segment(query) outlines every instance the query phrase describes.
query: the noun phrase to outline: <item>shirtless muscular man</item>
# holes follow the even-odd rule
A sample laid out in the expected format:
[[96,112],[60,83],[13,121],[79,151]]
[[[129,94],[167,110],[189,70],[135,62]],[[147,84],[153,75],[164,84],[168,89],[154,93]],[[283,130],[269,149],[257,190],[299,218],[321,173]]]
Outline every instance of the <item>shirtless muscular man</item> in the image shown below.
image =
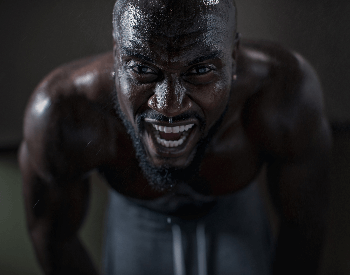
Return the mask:
[[[105,274],[137,275],[174,274],[238,274],[316,274],[319,265],[324,237],[327,200],[327,162],[330,149],[330,131],[323,112],[321,87],[314,70],[301,56],[273,43],[241,40],[236,31],[236,8],[233,0],[118,0],[113,11],[113,52],[87,58],[64,65],[50,73],[37,87],[28,104],[24,124],[24,138],[19,152],[28,227],[38,260],[46,274],[98,274],[78,236],[78,231],[84,220],[89,201],[89,176],[94,169],[105,177],[110,189],[104,250]],[[269,192],[279,220],[278,235],[272,236],[267,213],[256,181],[264,170]]]

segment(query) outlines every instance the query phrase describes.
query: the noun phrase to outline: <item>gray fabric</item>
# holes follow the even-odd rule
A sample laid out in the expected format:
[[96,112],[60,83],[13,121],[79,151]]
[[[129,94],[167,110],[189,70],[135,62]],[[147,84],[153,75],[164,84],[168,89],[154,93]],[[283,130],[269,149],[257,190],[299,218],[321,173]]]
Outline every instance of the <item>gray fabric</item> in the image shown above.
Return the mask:
[[[172,233],[180,230],[181,244],[185,265],[183,274],[190,275],[198,275],[198,249],[203,250],[204,245],[206,249],[200,252],[199,262],[203,262],[203,256],[208,260],[204,269],[209,275],[256,274],[262,275],[271,273],[271,263],[273,248],[269,225],[256,184],[252,184],[246,188],[232,195],[221,197],[213,208],[204,216],[196,219],[186,220],[177,217],[161,214],[135,204],[114,191],[110,191],[110,201],[108,210],[105,237],[105,255],[104,259],[106,275],[158,275],[177,275],[174,270],[174,247],[173,242],[177,237]],[[197,242],[200,235],[205,236],[205,242],[201,241]],[[203,271],[203,267],[199,270]]]

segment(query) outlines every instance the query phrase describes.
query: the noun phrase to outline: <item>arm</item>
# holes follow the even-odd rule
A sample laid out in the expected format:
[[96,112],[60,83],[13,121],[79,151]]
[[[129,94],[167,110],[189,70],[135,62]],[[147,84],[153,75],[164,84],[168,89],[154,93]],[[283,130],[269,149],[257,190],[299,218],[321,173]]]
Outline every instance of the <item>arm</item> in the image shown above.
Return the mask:
[[20,151],[20,165],[23,178],[23,193],[25,201],[25,205],[28,229],[38,259],[43,269],[45,274],[97,274],[93,265],[77,234],[79,228],[83,221],[88,204],[89,192],[88,179],[79,179],[69,182],[63,182],[52,179],[45,179],[35,166],[28,151],[26,142],[23,142]]
[[258,142],[267,163],[268,184],[273,202],[279,216],[280,224],[274,263],[274,274],[316,274],[318,268],[325,235],[325,214],[328,202],[328,160],[330,153],[331,141],[328,123],[324,116],[321,87],[316,74],[309,64],[299,56],[291,54],[280,48],[270,47],[274,57],[269,65],[269,75],[265,78],[260,91],[248,102],[249,110],[247,120],[247,125],[248,132],[254,141]]
[[98,125],[105,125],[98,120],[91,121],[91,117],[97,117],[92,108],[88,109],[91,104],[83,97],[76,98],[72,96],[71,86],[64,76],[66,71],[53,74],[39,86],[33,95],[27,107],[24,122],[24,136],[19,155],[20,168],[23,178],[23,191],[28,229],[36,254],[45,274],[97,274],[89,257],[78,237],[78,231],[84,219],[88,206],[89,192],[88,173],[96,167],[103,156],[102,142],[96,133],[102,132]]
[[274,266],[274,274],[317,274],[324,241],[326,228],[325,217],[329,198],[328,179],[328,161],[330,153],[331,142],[329,126],[323,112],[321,87],[316,75],[310,65],[305,62],[301,57],[297,56],[298,66],[286,74],[293,82],[286,85],[285,93],[276,104],[277,121],[270,122],[275,128],[274,136],[276,139],[274,144],[267,145],[270,149],[268,153],[268,182],[272,198],[280,217],[280,228],[277,243]]

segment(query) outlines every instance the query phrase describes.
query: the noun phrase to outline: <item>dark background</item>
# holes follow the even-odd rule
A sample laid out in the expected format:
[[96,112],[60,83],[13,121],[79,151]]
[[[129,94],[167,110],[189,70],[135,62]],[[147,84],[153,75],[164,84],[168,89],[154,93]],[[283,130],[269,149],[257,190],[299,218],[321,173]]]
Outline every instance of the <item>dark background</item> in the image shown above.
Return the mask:
[[[15,158],[15,151],[21,139],[22,119],[25,106],[31,93],[42,78],[57,66],[79,58],[111,50],[112,46],[112,8],[115,0],[30,0],[2,0],[0,6],[0,152],[0,274],[39,274],[25,229],[19,170]],[[238,11],[238,29],[244,38],[264,39],[275,41],[299,53],[309,60],[318,73],[324,89],[325,109],[333,128],[334,140],[334,148],[332,162],[332,197],[329,215],[329,234],[324,259],[323,274],[350,274],[350,128],[350,78],[349,74],[350,56],[350,1],[312,0],[236,0]],[[106,199],[106,187],[94,176],[93,203],[92,210],[82,234],[95,260],[99,260],[100,254],[101,232],[103,216],[103,209]]]

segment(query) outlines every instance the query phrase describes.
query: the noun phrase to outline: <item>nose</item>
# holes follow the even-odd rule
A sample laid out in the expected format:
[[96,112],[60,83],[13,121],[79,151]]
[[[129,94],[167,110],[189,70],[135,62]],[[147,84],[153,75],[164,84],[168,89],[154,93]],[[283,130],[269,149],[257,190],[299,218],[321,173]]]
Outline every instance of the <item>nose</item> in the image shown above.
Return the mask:
[[149,107],[167,117],[174,117],[183,113],[189,110],[192,106],[191,100],[186,93],[186,89],[181,84],[178,79],[175,78],[171,79],[165,79],[161,82],[157,84],[154,94],[149,98],[148,103]]

